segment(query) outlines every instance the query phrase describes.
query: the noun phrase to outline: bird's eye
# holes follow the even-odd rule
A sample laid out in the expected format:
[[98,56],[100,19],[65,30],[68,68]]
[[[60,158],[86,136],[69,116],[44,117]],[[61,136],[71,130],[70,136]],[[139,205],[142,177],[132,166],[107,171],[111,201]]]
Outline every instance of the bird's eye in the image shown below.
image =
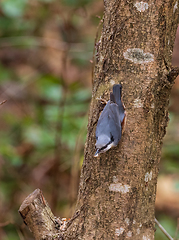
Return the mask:
[[96,137],[96,141],[98,139],[97,135]]

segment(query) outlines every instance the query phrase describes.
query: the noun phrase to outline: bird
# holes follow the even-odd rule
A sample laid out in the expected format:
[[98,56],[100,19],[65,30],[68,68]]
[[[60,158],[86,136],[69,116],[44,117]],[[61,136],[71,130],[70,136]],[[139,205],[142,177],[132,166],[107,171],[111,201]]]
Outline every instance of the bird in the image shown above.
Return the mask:
[[96,145],[95,143],[96,151],[94,157],[98,157],[100,153],[103,153],[107,151],[113,147],[117,146],[120,140],[125,127],[126,119],[126,113],[124,105],[121,99],[122,89],[122,85],[120,84],[114,84],[113,87],[113,92],[110,93],[110,100],[108,101],[101,114],[98,121],[95,134],[96,136]]

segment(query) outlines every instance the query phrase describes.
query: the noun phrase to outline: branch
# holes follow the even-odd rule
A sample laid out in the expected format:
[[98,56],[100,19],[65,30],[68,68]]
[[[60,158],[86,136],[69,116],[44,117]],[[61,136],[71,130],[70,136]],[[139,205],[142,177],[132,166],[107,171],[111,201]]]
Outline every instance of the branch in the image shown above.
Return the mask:
[[0,105],[2,105],[8,100],[3,100],[5,101],[0,102]]
[[170,240],[174,240],[167,232],[163,227],[158,221],[155,217],[155,222],[163,233],[164,233],[166,237]]
[[62,240],[66,239],[65,237],[65,233],[72,223],[79,215],[81,211],[82,208],[79,210],[75,212],[72,218],[68,220],[65,218],[58,218],[54,216],[51,210],[40,189],[37,189],[32,193],[24,200],[19,209],[19,212],[24,222],[28,227],[29,229],[33,234],[36,240]]
[[43,196],[41,189],[37,189],[25,199],[19,209],[19,212],[23,219],[25,224],[29,227],[30,231],[33,233],[36,240],[48,239],[48,240],[57,238],[58,236],[58,239],[63,239],[62,234],[58,231],[60,231],[61,225],[60,220],[55,217],[51,211],[51,210],[48,205],[48,204]]

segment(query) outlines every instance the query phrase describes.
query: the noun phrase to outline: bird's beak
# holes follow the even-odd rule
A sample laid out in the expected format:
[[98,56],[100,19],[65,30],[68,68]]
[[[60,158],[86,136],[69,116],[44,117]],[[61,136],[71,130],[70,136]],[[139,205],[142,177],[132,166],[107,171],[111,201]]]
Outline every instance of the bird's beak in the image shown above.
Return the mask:
[[98,157],[99,155],[100,150],[98,148],[94,156],[94,157]]

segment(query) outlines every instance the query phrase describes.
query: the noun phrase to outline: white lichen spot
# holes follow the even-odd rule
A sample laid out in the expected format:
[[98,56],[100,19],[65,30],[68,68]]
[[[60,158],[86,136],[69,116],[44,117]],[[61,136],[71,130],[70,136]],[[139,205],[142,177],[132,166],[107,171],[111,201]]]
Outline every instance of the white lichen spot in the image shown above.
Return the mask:
[[128,238],[132,237],[132,231],[128,231],[126,235]]
[[115,81],[114,80],[110,80],[110,84],[113,86],[115,83]]
[[144,53],[142,49],[138,48],[133,48],[131,49],[127,49],[127,51],[123,53],[124,58],[129,60],[135,63],[136,64],[141,64],[148,63],[154,61],[154,57],[153,54],[149,53]]
[[125,222],[128,226],[130,224],[130,220],[131,219],[127,218],[126,217]]
[[145,175],[145,180],[143,181],[148,182],[152,179],[152,171],[149,173],[148,171]]
[[125,229],[123,227],[119,227],[121,228],[115,230],[115,234],[118,236],[122,234],[123,233]]
[[140,1],[142,2],[137,2],[133,5],[137,8],[138,11],[143,12],[148,9],[149,6],[147,2],[146,2]]
[[143,238],[141,239],[146,240],[150,240],[149,236],[143,236]]
[[142,227],[142,224],[140,224],[139,227]]
[[175,12],[178,7],[178,1],[176,1],[176,2],[173,9],[173,13],[175,13]]
[[113,176],[113,181],[114,183],[118,183],[118,177],[117,176]]
[[138,227],[136,231],[139,236],[140,233],[140,229]]
[[134,107],[137,108],[142,108],[143,106],[143,104],[140,98],[136,98],[134,101]]
[[104,59],[103,55],[100,55],[100,62],[102,63]]
[[152,110],[155,106],[154,103],[152,103],[151,106]]
[[136,224],[136,220],[133,220],[133,224]]
[[121,183],[112,183],[114,184],[110,184],[109,189],[110,191],[119,192],[124,193],[122,194],[129,192],[130,186],[126,184],[124,185]]

